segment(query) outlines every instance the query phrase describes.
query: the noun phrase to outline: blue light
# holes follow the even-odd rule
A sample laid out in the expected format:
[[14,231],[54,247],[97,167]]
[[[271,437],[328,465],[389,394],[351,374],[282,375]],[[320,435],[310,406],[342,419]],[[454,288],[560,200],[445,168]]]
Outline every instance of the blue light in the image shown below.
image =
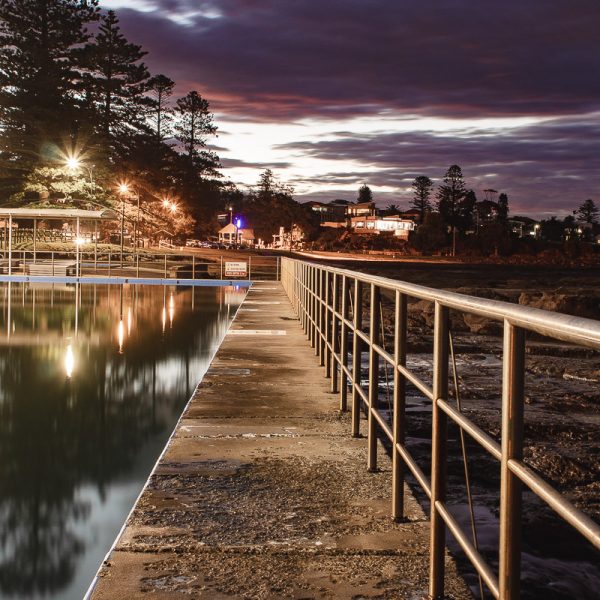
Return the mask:
[[239,230],[242,226],[242,222],[241,218],[237,218],[236,221],[236,226]]

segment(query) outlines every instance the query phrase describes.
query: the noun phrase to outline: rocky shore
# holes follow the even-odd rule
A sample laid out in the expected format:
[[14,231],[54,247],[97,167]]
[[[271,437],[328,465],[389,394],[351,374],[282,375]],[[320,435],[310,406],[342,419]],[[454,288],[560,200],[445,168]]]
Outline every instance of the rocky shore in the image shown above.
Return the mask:
[[[579,508],[600,521],[600,385],[600,353],[531,334],[527,337],[526,359],[525,461]],[[547,270],[465,265],[391,265],[378,266],[371,264],[359,266],[364,271],[465,294],[494,299],[600,320],[600,274],[592,271]],[[599,554],[530,492],[525,490],[523,517],[523,560],[524,598],[556,600],[571,598],[593,598],[600,585]],[[474,422],[498,440],[500,435],[502,358],[501,322],[451,311],[451,319],[462,408]],[[469,440],[468,449],[481,548],[491,562],[496,561],[499,476],[498,463]],[[432,364],[433,304],[413,299],[409,304],[408,366],[417,374],[428,381]],[[430,405],[414,387],[408,385],[408,442],[425,471],[429,470],[431,414]],[[449,497],[457,517],[468,527],[463,467],[457,428],[450,427],[450,432]],[[384,300],[384,319],[385,337],[391,347],[394,316]],[[380,399],[384,406],[390,395],[385,373],[381,375]],[[470,580],[475,591],[477,581],[472,574]],[[463,567],[468,574],[470,567],[463,560]],[[451,398],[456,396],[451,381]]]

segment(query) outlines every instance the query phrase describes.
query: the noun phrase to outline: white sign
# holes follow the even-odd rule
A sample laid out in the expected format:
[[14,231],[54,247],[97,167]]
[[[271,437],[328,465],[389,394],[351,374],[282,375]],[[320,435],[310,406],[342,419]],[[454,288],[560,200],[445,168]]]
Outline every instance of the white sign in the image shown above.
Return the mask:
[[225,262],[225,277],[247,277],[247,262]]

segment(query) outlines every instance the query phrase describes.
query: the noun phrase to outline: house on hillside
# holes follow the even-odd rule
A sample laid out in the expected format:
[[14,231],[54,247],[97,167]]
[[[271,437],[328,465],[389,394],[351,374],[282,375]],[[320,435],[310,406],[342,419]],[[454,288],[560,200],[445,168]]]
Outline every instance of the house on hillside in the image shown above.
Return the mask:
[[405,220],[409,220],[416,224],[420,224],[421,219],[420,218],[420,211],[417,209],[410,209],[406,211],[400,212],[397,216]]
[[311,208],[315,212],[319,215],[321,224],[328,222],[340,223],[345,223],[347,216],[347,207],[351,202],[341,199],[336,199],[327,203],[313,201],[308,203],[307,203]]
[[395,237],[407,240],[411,231],[415,230],[415,223],[408,219],[404,219],[398,216],[381,217],[374,215],[366,215],[368,216],[351,217],[351,229],[353,233],[362,234],[378,234],[386,232],[392,232]]
[[540,224],[533,219],[523,216],[515,216],[507,220],[511,233],[515,237],[522,238],[528,236],[534,236],[536,239],[540,237]]
[[359,217],[374,216],[376,213],[375,202],[362,202],[364,203],[348,204],[346,215],[348,218]]

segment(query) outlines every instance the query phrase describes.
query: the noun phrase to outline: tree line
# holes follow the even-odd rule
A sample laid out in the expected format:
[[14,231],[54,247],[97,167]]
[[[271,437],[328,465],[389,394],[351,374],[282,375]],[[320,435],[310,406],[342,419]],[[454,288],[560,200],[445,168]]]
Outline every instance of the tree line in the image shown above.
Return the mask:
[[[164,74],[152,74],[144,62],[145,51],[124,36],[115,11],[101,11],[97,0],[0,0],[0,200],[3,204],[22,205],[46,196],[71,196],[92,202],[109,205],[117,200],[114,194],[116,180],[132,181],[146,206],[156,203],[157,211],[163,198],[177,199],[199,222],[212,221],[219,202],[221,191],[218,156],[207,148],[207,141],[217,130],[207,100],[194,90],[177,99],[173,98],[175,82]],[[64,169],[70,158],[75,168]]]
[[[432,179],[424,175],[417,176],[412,183],[413,195],[409,206],[418,212],[421,225],[413,241],[417,247],[426,250],[439,249],[449,244],[455,255],[457,241],[464,240],[468,232],[482,246],[492,247],[496,253],[501,246],[508,247],[512,229],[509,220],[509,207],[508,194],[491,189],[485,190],[486,198],[478,201],[475,191],[468,188],[460,166],[455,164],[449,167],[435,193]],[[555,217],[543,220],[539,224],[539,236],[549,241],[564,241],[568,239],[585,239],[593,235],[598,225],[599,210],[592,199],[588,199],[563,220],[559,220]],[[577,220],[589,225],[586,232],[580,231],[575,225]]]

